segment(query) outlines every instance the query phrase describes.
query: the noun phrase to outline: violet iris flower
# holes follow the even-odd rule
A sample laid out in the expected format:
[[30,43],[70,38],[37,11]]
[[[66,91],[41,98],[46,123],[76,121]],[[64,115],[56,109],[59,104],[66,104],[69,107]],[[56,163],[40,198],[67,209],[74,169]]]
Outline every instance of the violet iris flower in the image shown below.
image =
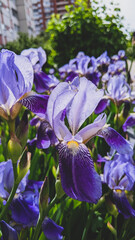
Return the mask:
[[[94,122],[79,130],[84,121],[91,115],[97,106],[103,95],[103,91],[98,89],[93,83],[89,81],[84,77],[75,79],[80,81],[79,85],[75,89],[72,83],[72,89],[69,83],[59,83],[57,87],[53,90],[48,101],[47,112],[48,120],[51,126],[60,142],[58,146],[59,156],[59,164],[61,180],[62,186],[66,194],[72,198],[82,201],[97,203],[102,194],[101,180],[94,168],[94,164],[89,151],[85,144],[92,138],[97,135],[103,137],[109,145],[117,150],[121,153],[128,153],[132,152],[132,148],[130,144],[118,133],[113,129],[107,126],[106,125],[106,115],[102,114],[97,117]],[[65,108],[70,130],[69,130],[61,119],[61,116]]]
[[21,56],[22,55],[28,58],[32,64],[34,71],[34,80],[35,88],[38,93],[42,93],[49,90],[49,91],[53,89],[59,82],[59,80],[52,74],[53,75],[48,74],[50,75],[45,74],[42,70],[43,65],[45,64],[46,60],[47,59],[46,54],[42,47],[38,47],[40,48],[34,48],[26,49],[21,52]]
[[36,145],[36,147],[40,149],[45,149],[52,145],[57,145],[59,142],[53,130],[48,122],[44,120],[42,120],[39,118],[36,117],[34,118],[30,121],[30,125],[33,126],[37,126],[38,128],[36,137],[33,139],[28,141],[28,142],[32,147],[35,143]]
[[128,127],[132,127],[135,126],[135,108],[133,113],[130,113],[130,114],[126,120],[122,127],[124,132],[126,132]]
[[4,220],[0,221],[0,227],[2,232],[2,236],[1,240],[18,240],[18,236],[17,231],[4,221],[2,221]]
[[[28,172],[25,176],[21,181],[17,189],[15,198],[12,201],[10,205],[11,212],[11,216],[14,221],[23,225],[23,226],[27,226],[36,225],[39,213],[38,198],[39,200],[39,188],[41,187],[42,183],[43,182],[39,182],[33,181],[34,182],[28,181],[29,170]],[[0,197],[5,200],[7,200],[12,189],[14,183],[14,179],[12,161],[8,160],[9,161],[0,163]]]
[[44,233],[48,240],[62,240],[63,238],[62,234],[61,234],[64,229],[64,228],[58,225],[52,220],[46,217],[43,222],[42,225],[42,229]]
[[129,85],[126,81],[126,79],[124,75],[122,74],[118,76],[117,75],[110,78],[110,79],[107,84],[107,90],[106,88],[105,94],[102,99],[99,103],[95,111],[96,114],[100,113],[108,106],[109,102],[109,100],[113,101],[117,106],[119,106],[124,102],[130,102],[135,98],[132,95],[130,86]]
[[126,196],[125,191],[129,191],[133,190],[134,185],[135,181],[135,166],[131,156],[121,154],[117,154],[116,156],[115,154],[114,160],[110,161],[106,161],[104,168],[103,182],[107,183],[109,187],[109,188],[113,190],[113,196],[114,202],[119,211],[125,218],[134,217],[135,217],[135,211],[131,206],[128,201]]
[[65,81],[70,82],[68,81],[72,82],[75,77],[78,76],[80,77],[85,76],[88,80],[92,81],[96,86],[98,84],[100,80],[101,74],[98,70],[97,67],[98,66],[96,61],[95,57],[91,57],[91,58],[83,53],[84,52],[79,52],[76,58],[70,60],[69,62],[70,63],[65,65],[60,68],[59,67],[59,72],[62,79],[66,78],[65,79]]
[[31,91],[33,84],[33,69],[31,64],[29,60],[25,57],[20,55],[16,55],[14,52],[7,50],[3,49],[0,53],[0,60],[1,64],[0,73],[0,115],[7,120],[9,120],[9,118],[14,119],[18,114],[22,105],[22,104],[28,108],[30,110],[37,114],[40,112],[40,115],[45,114],[47,101],[48,100],[48,96],[44,96],[36,94],[32,92]]
[[1,61],[0,68],[0,115],[6,119],[8,120],[10,115],[11,118],[15,118],[18,113],[20,109],[20,105],[18,102],[20,98],[25,98],[27,94],[31,91],[33,83],[33,71],[32,66],[30,62],[27,58],[23,56],[17,55],[14,52],[4,49],[0,51],[0,63]]

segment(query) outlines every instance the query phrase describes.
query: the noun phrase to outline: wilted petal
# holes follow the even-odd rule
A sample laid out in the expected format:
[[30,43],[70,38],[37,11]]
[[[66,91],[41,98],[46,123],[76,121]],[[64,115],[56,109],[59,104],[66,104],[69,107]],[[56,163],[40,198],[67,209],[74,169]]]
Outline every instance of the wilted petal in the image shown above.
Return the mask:
[[63,236],[61,234],[64,229],[64,228],[58,225],[52,220],[48,218],[45,218],[42,224],[42,229],[44,233],[48,240],[62,240]]
[[86,119],[86,118],[90,116],[97,106],[98,103],[101,99],[103,95],[103,91],[101,90],[97,90],[97,88],[93,83],[89,81],[84,77],[80,78],[80,85],[77,93],[73,100],[68,112],[67,111],[67,116],[69,124],[73,134],[74,135],[82,124]]
[[90,139],[96,135],[100,129],[102,129],[106,122],[106,115],[104,114],[100,114],[95,120],[93,123],[88,125],[79,131],[76,135],[79,135],[82,139],[83,143],[87,143]]
[[127,127],[131,127],[135,125],[135,113],[133,116],[133,114],[129,116],[125,122],[122,127],[124,132],[128,131],[127,130]]
[[47,108],[47,104],[49,96],[47,95],[40,95],[36,94],[34,95],[30,95],[20,100],[21,104],[22,104],[26,107],[31,111],[40,117],[45,117],[46,110]]
[[0,221],[0,225],[2,233],[2,236],[3,240],[18,240],[18,236],[16,230],[14,229],[4,221],[2,221],[4,220]]
[[115,204],[118,209],[118,210],[126,219],[131,217],[135,217],[135,211],[129,203],[124,193],[120,194],[114,191],[113,196]]
[[117,132],[117,131],[110,127],[104,127],[103,129],[99,131],[97,135],[104,138],[108,145],[113,148],[117,150],[120,154],[132,154],[133,150],[133,149],[132,145]]
[[94,168],[94,165],[90,155],[89,151],[85,145],[83,144],[79,144],[75,141],[71,141],[67,143],[62,143],[58,145],[59,157],[59,165],[60,169],[61,181],[63,189],[67,195],[74,199],[76,199],[80,201],[84,201],[93,203],[97,203],[97,202],[101,196],[102,192],[101,180],[99,175],[97,173]]

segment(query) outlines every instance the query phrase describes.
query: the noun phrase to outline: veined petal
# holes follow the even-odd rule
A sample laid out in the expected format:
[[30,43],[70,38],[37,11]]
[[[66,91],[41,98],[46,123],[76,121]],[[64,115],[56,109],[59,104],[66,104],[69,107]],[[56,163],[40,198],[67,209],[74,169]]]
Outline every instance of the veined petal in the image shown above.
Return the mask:
[[[69,84],[65,82],[61,83],[59,83],[55,88],[50,95],[48,102],[47,109],[47,117],[49,122],[52,127],[53,125],[53,120],[54,108],[55,102],[58,96],[62,93],[67,90],[69,90]],[[63,108],[63,110],[61,105],[60,110],[60,111],[64,110],[65,106],[65,103]],[[57,113],[58,115],[58,110]]]
[[31,111],[36,114],[40,117],[45,117],[46,110],[47,108],[47,104],[49,96],[47,95],[42,95],[34,94],[36,95],[31,95],[27,96],[24,98],[20,100],[21,104],[22,104],[26,107]]
[[81,77],[83,78],[80,78],[80,85],[77,93],[72,102],[68,112],[67,111],[67,116],[70,127],[72,131],[72,134],[75,135],[75,134],[79,128],[86,119],[86,118],[90,116],[97,106],[98,103],[101,99],[103,95],[103,91],[101,90],[97,90],[97,87],[90,81],[88,81],[85,77]]
[[93,123],[88,125],[79,131],[76,135],[77,135],[81,136],[83,143],[86,143],[93,137],[98,133],[98,131],[102,129],[106,122],[106,114],[100,114],[95,120]]
[[63,238],[61,234],[64,229],[64,228],[58,225],[52,220],[46,217],[43,222],[42,225],[42,229],[46,237],[50,240],[62,240]]
[[108,145],[113,148],[117,150],[120,154],[132,154],[133,150],[133,149],[132,145],[117,132],[117,131],[110,127],[105,127],[103,128],[99,131],[97,135],[104,138]]
[[118,191],[114,191],[113,196],[115,204],[118,209],[118,210],[126,219],[131,217],[135,217],[135,211],[129,203],[126,197],[124,191],[123,194],[120,194],[116,192]]
[[3,240],[18,240],[18,236],[16,230],[14,229],[8,224],[3,220],[1,222],[0,220],[0,225],[2,233]]
[[76,199],[80,201],[84,201],[93,203],[97,203],[102,194],[102,188],[100,176],[97,173],[94,168],[93,160],[91,158],[89,151],[85,145],[83,144],[79,144],[75,141],[69,141],[71,142],[64,143],[64,142],[58,145],[59,157],[59,165],[60,169],[61,181],[63,189],[67,195],[74,199]]

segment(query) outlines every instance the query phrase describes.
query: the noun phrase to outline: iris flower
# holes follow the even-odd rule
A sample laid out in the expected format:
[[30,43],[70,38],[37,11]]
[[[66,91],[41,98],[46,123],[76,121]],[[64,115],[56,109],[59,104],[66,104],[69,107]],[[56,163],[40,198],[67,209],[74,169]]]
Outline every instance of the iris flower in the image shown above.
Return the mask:
[[[99,176],[95,170],[93,161],[90,155],[89,149],[85,145],[90,139],[97,135],[103,137],[109,145],[117,150],[121,153],[128,153],[132,152],[132,148],[130,144],[118,133],[113,129],[107,126],[106,125],[106,118],[105,114],[102,114],[97,117],[94,122],[81,129],[80,128],[84,122],[93,112],[97,106],[103,95],[103,91],[98,89],[93,83],[89,81],[84,77],[80,78],[76,78],[76,87],[72,82],[72,85],[66,83],[59,83],[57,87],[53,90],[49,98],[47,108],[47,117],[50,124],[60,142],[58,146],[59,156],[59,164],[62,187],[67,195],[74,199],[95,203],[98,201],[102,194],[102,190],[101,181]],[[70,130],[68,128],[65,124],[63,120],[61,120],[61,116],[64,110],[66,110],[66,117],[67,117]],[[78,80],[80,84],[77,84]]]
[[108,184],[109,188],[113,190],[113,196],[114,202],[119,211],[125,218],[134,217],[135,217],[135,211],[131,206],[127,199],[126,195],[126,191],[130,191],[133,190],[134,185],[135,181],[135,166],[131,156],[129,156],[121,154],[117,154],[116,156],[115,154],[114,160],[110,161],[106,161],[104,168],[104,170],[103,181]]
[[21,55],[27,57],[30,61],[32,64],[34,72],[34,82],[36,90],[38,93],[42,93],[48,90],[50,91],[52,89],[59,83],[59,80],[53,75],[48,75],[42,71],[42,68],[45,63],[47,59],[46,54],[42,47],[38,47],[40,48],[32,48],[26,49],[21,52]]
[[20,55],[16,55],[14,52],[7,50],[3,49],[0,53],[0,60],[1,64],[0,65],[0,115],[7,120],[16,118],[19,112],[22,105],[22,104],[35,113],[39,114],[38,113],[40,110],[40,115],[45,113],[46,109],[45,107],[49,96],[45,96],[39,95],[33,92],[31,92],[33,84],[33,70],[32,65],[29,60],[25,57]]

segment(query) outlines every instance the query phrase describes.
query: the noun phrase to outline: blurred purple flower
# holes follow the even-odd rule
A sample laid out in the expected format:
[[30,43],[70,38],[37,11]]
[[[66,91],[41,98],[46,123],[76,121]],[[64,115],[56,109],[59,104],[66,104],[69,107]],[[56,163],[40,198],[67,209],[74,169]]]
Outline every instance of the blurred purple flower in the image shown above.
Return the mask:
[[76,58],[70,60],[69,62],[70,63],[65,65],[60,68],[59,69],[59,73],[61,77],[61,79],[65,79],[65,81],[70,82],[68,81],[72,82],[73,79],[77,76],[81,77],[84,76],[89,80],[93,82],[96,86],[98,84],[100,80],[101,74],[98,70],[97,67],[97,63],[95,58],[93,57],[86,56],[83,52],[79,52]]
[[42,70],[42,68],[45,63],[47,58],[46,55],[45,51],[41,48],[43,47],[38,47],[40,48],[34,48],[26,49],[21,52],[21,56],[22,55],[28,58],[32,64],[34,71],[34,82],[36,90],[38,93],[42,93],[49,90],[49,91],[53,89],[59,82],[59,80],[52,74],[48,74],[50,75],[45,74]]
[[1,240],[18,240],[18,236],[16,230],[13,228],[8,224],[4,221],[2,221],[4,220],[0,221],[0,227],[2,232],[2,236]]
[[122,155],[117,154],[116,156],[115,154],[115,159],[111,161],[106,161],[104,168],[103,182],[107,183],[110,189],[111,188],[113,191],[113,196],[114,202],[119,211],[125,218],[134,217],[135,217],[135,211],[131,206],[128,201],[126,197],[125,191],[130,191],[133,189],[135,181],[135,166],[133,161],[131,157],[131,155],[126,155],[120,154]]
[[64,228],[58,225],[52,220],[46,217],[43,222],[42,225],[42,229],[44,233],[48,240],[62,240],[63,238],[62,234],[61,234],[64,229]]

